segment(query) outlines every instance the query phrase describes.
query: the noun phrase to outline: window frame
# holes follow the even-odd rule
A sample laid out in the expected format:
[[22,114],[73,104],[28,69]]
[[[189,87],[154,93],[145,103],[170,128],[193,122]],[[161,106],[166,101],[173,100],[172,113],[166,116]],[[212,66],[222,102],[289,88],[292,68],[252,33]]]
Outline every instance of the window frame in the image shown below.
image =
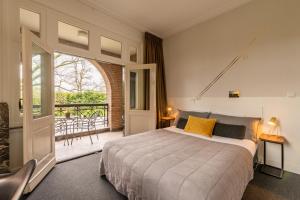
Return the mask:
[[[79,27],[81,26],[74,25],[70,23],[66,22],[62,20],[58,20],[57,23],[57,41],[59,44],[74,48],[79,49],[85,50],[88,51],[90,50],[90,31],[87,29]],[[74,27],[87,32],[88,34],[87,33],[88,38],[87,36],[88,41],[87,48],[76,47],[75,45],[71,45],[60,42],[59,31],[59,23],[62,23],[67,25],[70,26]],[[66,39],[62,39],[67,41],[68,41],[68,42],[84,46],[84,45],[79,43],[73,42],[69,40]]]
[[[110,57],[110,58],[122,60],[123,56],[123,46],[124,46],[122,42],[122,41],[117,40],[112,38],[113,37],[108,37],[104,35],[100,35],[99,40],[100,38],[100,43],[99,41],[100,45],[99,44],[100,51],[100,55],[106,57]],[[101,38],[103,37],[110,40],[117,42],[119,42],[121,45],[121,52],[120,57],[111,56],[106,54],[103,54],[102,52],[102,48],[101,44],[102,46]]]

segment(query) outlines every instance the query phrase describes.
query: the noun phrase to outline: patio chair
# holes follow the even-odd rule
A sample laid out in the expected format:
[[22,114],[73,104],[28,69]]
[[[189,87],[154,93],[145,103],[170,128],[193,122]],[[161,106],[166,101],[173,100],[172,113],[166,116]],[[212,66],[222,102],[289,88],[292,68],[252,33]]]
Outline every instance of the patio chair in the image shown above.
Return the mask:
[[[81,125],[83,120],[85,119],[81,117],[78,117],[74,118],[74,119],[72,123],[72,133],[71,146],[73,142],[73,138],[75,137],[75,133],[77,133],[78,133],[79,129],[82,131]],[[79,133],[79,137],[81,140],[81,136]],[[75,138],[78,139],[78,137]],[[75,131],[76,129],[76,132]]]
[[18,171],[16,173],[6,174],[0,174],[0,199],[3,200],[17,200],[21,198],[23,192],[33,173],[35,169],[37,164],[37,160],[30,160]]
[[[79,121],[76,125],[80,126],[82,133],[85,130],[89,131],[88,132],[88,134],[90,138],[91,144],[93,144],[92,136],[92,132],[93,130],[96,134],[98,141],[99,139],[99,138],[96,127],[97,117],[99,116],[98,112],[94,112],[90,117],[87,117],[81,118],[80,123]],[[71,143],[72,145],[73,139],[73,138],[72,138]]]
[[93,129],[96,135],[98,140],[99,140],[99,137],[97,131],[96,122],[97,124],[97,119],[99,115],[99,114],[98,112],[94,112],[89,119],[89,125],[90,127],[89,132],[92,128]]
[[69,146],[68,129],[68,127],[67,122],[63,119],[56,119],[55,122],[55,132],[56,134],[59,133],[62,135],[63,135],[64,139],[64,147],[65,145],[66,141]]

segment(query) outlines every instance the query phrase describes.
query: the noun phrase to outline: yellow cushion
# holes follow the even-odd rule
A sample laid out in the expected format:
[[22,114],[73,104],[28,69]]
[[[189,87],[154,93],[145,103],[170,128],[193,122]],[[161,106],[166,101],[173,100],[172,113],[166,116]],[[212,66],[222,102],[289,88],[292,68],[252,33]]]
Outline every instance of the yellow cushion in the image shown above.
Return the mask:
[[212,137],[212,133],[216,122],[216,119],[199,118],[200,117],[189,116],[188,121],[184,129],[184,131],[188,132],[193,133],[204,135],[210,137]]

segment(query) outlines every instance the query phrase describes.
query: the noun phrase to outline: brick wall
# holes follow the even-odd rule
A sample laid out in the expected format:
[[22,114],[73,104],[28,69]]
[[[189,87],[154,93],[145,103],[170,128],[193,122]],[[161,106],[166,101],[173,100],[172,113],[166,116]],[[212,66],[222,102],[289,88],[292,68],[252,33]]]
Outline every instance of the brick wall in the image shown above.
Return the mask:
[[98,62],[98,67],[102,74],[104,79],[105,79],[107,87],[107,91],[109,107],[109,118],[110,128],[112,131],[117,130],[123,129],[123,122],[122,118],[123,112],[123,94],[122,89],[123,85],[122,76],[123,70],[121,66],[113,64]]

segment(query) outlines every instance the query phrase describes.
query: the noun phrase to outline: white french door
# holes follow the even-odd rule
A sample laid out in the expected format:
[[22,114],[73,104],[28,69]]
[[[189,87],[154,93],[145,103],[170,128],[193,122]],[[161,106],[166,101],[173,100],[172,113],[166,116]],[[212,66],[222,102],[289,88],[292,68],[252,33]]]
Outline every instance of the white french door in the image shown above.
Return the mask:
[[125,136],[156,129],[156,64],[134,64],[132,65],[126,65],[125,68]]
[[23,160],[24,164],[31,159],[37,159],[38,163],[37,167],[26,189],[27,192],[32,191],[36,186],[53,167],[56,163],[55,156],[54,115],[54,85],[53,78],[54,80],[53,69],[53,51],[46,45],[35,35],[25,28],[22,28],[22,44],[23,86],[23,100],[24,104],[23,111]]

